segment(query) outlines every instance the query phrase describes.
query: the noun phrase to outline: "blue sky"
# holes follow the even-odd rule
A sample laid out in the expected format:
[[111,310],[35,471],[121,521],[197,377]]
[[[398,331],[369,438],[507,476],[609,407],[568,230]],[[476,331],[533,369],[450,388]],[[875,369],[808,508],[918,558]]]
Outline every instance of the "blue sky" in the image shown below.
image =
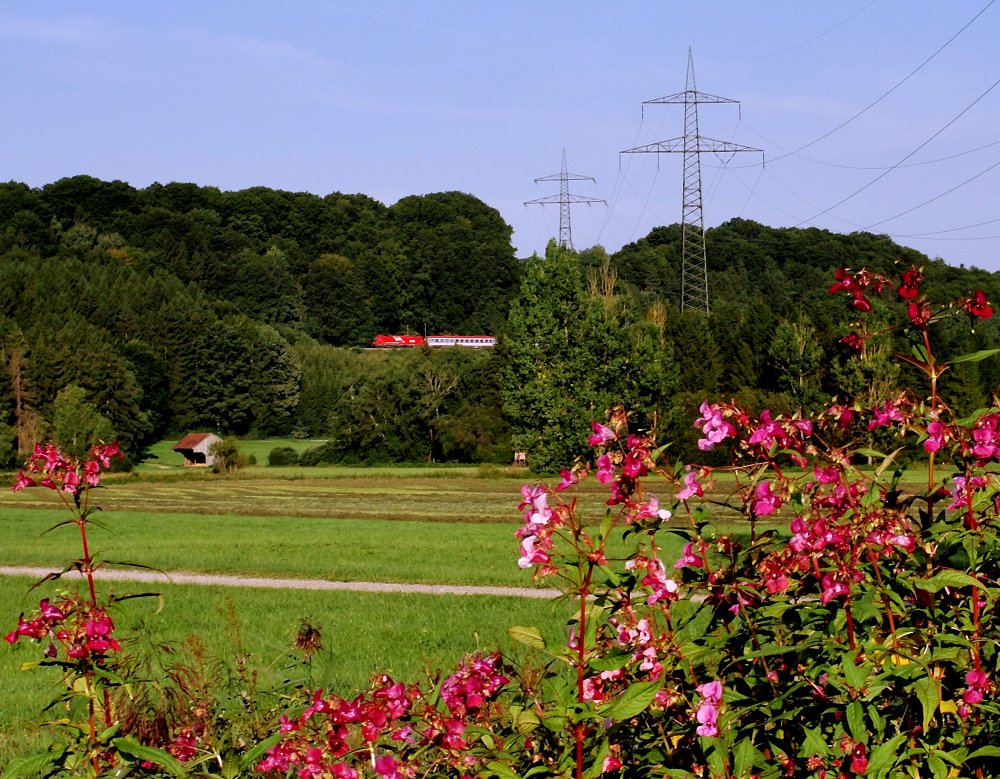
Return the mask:
[[609,202],[571,210],[575,248],[600,244],[612,251],[647,234],[653,226],[680,221],[682,155],[618,154],[623,150],[683,134],[683,107],[641,103],[684,90],[688,47],[693,53],[698,90],[739,100],[742,105],[701,105],[699,115],[702,136],[763,149],[763,154],[702,155],[705,224],[710,227],[737,216],[774,226],[816,226],[844,233],[868,229],[951,263],[1000,270],[1000,0],[687,1],[527,0],[287,0],[103,2],[0,0],[0,102],[0,178],[40,186],[68,175],[87,174],[144,187],[153,182],[188,181],[233,190],[259,185],[295,191],[365,193],[388,205],[407,195],[456,190],[473,194],[498,210],[512,227],[519,257],[541,250],[559,228],[559,206],[524,206],[525,201],[559,194],[558,182],[536,184],[533,179],[559,172],[563,149],[571,172],[597,179],[572,183],[571,192]]

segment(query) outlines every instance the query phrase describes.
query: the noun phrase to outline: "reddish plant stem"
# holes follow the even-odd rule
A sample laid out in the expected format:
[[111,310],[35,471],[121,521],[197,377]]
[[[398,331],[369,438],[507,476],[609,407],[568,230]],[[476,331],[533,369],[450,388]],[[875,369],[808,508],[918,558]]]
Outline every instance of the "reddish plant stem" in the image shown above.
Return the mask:
[[[588,560],[586,573],[581,584],[579,591],[580,610],[579,617],[579,633],[577,641],[577,686],[578,702],[582,704],[584,700],[585,691],[584,687],[586,654],[585,640],[586,632],[586,612],[593,569],[593,563]],[[583,779],[584,748],[586,729],[583,723],[578,723],[574,728],[576,775],[577,779]]]
[[849,648],[853,651],[857,649],[856,644],[855,631],[853,622],[853,618],[850,601],[848,600],[845,604],[844,608],[846,620],[846,625],[848,634]]
[[88,584],[90,597],[90,605],[92,609],[97,607],[96,591],[93,576],[93,568],[86,533],[86,520],[81,518],[76,521],[79,526],[83,551],[83,565],[82,569],[86,576]]

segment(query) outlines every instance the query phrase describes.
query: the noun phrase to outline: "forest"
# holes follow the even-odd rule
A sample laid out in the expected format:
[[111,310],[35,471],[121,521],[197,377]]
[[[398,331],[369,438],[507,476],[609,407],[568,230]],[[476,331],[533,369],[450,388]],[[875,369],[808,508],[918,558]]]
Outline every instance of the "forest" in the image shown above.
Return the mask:
[[[10,468],[38,442],[52,437],[73,452],[96,440],[118,439],[130,462],[137,462],[152,441],[198,429],[236,436],[326,438],[307,462],[510,462],[513,450],[525,450],[530,465],[543,470],[565,465],[586,446],[580,419],[600,419],[614,405],[627,407],[637,428],[655,428],[671,440],[679,458],[695,449],[695,431],[690,422],[704,398],[734,397],[750,408],[789,411],[821,399],[863,395],[874,407],[909,382],[891,354],[909,348],[903,342],[872,338],[860,360],[850,358],[840,341],[850,330],[852,310],[842,297],[828,294],[837,267],[866,268],[889,274],[920,266],[932,299],[954,299],[978,289],[1000,302],[1000,280],[995,273],[944,264],[875,234],[770,227],[737,218],[707,231],[711,315],[680,310],[681,226],[664,226],[611,254],[599,246],[574,252],[551,242],[544,257],[516,258],[509,227],[498,212],[469,193],[449,192],[405,197],[390,207],[362,194],[312,195],[258,187],[234,192],[180,182],[137,189],[127,183],[76,175],[36,189],[14,181],[0,185],[0,464]],[[989,404],[1000,379],[1000,368],[990,360],[957,364],[942,380],[943,397],[960,413]],[[383,351],[366,349],[375,333],[496,334],[498,348]],[[938,353],[956,355],[1000,345],[997,319],[938,329]],[[892,325],[899,312],[876,301],[876,314]]]

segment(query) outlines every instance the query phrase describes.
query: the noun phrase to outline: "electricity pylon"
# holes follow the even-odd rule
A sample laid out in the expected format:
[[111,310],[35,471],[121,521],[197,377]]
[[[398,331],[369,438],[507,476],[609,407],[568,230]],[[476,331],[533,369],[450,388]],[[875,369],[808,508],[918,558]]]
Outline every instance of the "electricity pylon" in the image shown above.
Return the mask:
[[689,47],[685,92],[646,101],[642,104],[683,104],[685,112],[684,136],[626,150],[620,153],[683,153],[682,238],[682,290],[681,309],[693,308],[709,312],[707,269],[707,254],[705,244],[700,155],[708,152],[726,154],[741,152],[761,152],[763,150],[728,142],[701,137],[699,133],[697,107],[699,103],[734,103],[739,105],[739,101],[700,92],[696,89],[692,53]]
[[560,194],[524,202],[524,206],[535,204],[541,205],[558,203],[560,207],[560,220],[558,245],[572,250],[571,223],[570,208],[571,204],[587,203],[602,203],[606,205],[606,200],[569,193],[569,180],[584,180],[595,181],[593,177],[568,173],[567,170],[565,149],[563,149],[561,173],[534,179],[535,183],[550,181],[560,181]]

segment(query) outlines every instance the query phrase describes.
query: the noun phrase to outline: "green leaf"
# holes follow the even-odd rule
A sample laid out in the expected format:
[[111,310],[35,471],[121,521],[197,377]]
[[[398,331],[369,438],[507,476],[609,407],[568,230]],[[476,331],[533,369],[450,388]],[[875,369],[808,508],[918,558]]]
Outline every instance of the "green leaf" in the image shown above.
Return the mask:
[[876,779],[880,775],[885,775],[894,765],[899,754],[899,748],[906,738],[906,733],[901,733],[877,746],[870,751],[867,776],[872,779]]
[[1000,353],[1000,349],[995,348],[993,349],[981,350],[956,357],[949,360],[949,364],[954,364],[968,362],[978,362]]
[[23,779],[23,777],[38,774],[55,765],[64,753],[64,749],[13,759],[7,766],[5,771],[0,777],[4,779]]
[[237,779],[240,772],[240,762],[238,754],[233,751],[228,751],[223,759],[220,770],[224,779]]
[[169,774],[181,777],[185,776],[186,772],[185,766],[164,750],[143,745],[129,737],[122,737],[112,740],[112,744],[121,754],[141,760],[154,763]]
[[917,582],[920,588],[929,592],[935,593],[946,587],[958,588],[971,586],[986,590],[985,585],[974,577],[964,572],[953,569],[946,569],[937,573],[928,579]]
[[541,723],[540,719],[536,712],[529,710],[521,710],[516,713],[513,718],[513,722],[516,730],[522,735],[526,735],[537,728]]
[[533,648],[540,650],[545,651],[547,647],[544,639],[541,634],[539,629],[535,627],[516,626],[512,626],[507,629],[508,635],[514,640]]
[[601,716],[617,721],[624,721],[636,716],[646,709],[653,700],[657,692],[662,686],[659,682],[640,682],[631,685],[619,696],[600,709]]
[[971,753],[968,757],[969,760],[982,757],[1000,757],[1000,746],[984,746]]
[[253,747],[243,754],[240,760],[240,767],[243,771],[254,765],[271,747],[280,742],[284,734],[280,732],[278,732],[255,744]]
[[869,448],[859,448],[854,452],[858,455],[864,457],[869,457],[875,459],[879,458],[883,459],[888,458],[886,454],[877,450]]
[[500,779],[521,779],[520,775],[515,772],[508,766],[496,761],[491,761],[486,766],[490,773]]
[[841,664],[845,680],[848,685],[856,690],[860,690],[865,687],[865,683],[868,676],[870,665],[866,663],[859,665],[857,663],[857,652],[849,652],[841,656]]
[[868,743],[868,736],[863,709],[860,701],[854,700],[847,708],[846,713],[848,726],[851,734],[855,740],[864,743]]
[[934,779],[946,779],[949,769],[946,763],[935,754],[929,756],[927,759],[927,766],[931,769]]
[[923,712],[923,728],[926,731],[929,722],[936,713],[940,702],[940,682],[929,676],[925,676],[917,680],[911,687],[916,694],[921,703]]
[[742,738],[734,753],[734,767],[733,772],[736,778],[748,776],[751,768],[752,768],[756,750],[750,738]]
[[808,758],[813,756],[826,757],[829,753],[829,748],[819,728],[804,728],[805,736],[799,754],[800,757]]

